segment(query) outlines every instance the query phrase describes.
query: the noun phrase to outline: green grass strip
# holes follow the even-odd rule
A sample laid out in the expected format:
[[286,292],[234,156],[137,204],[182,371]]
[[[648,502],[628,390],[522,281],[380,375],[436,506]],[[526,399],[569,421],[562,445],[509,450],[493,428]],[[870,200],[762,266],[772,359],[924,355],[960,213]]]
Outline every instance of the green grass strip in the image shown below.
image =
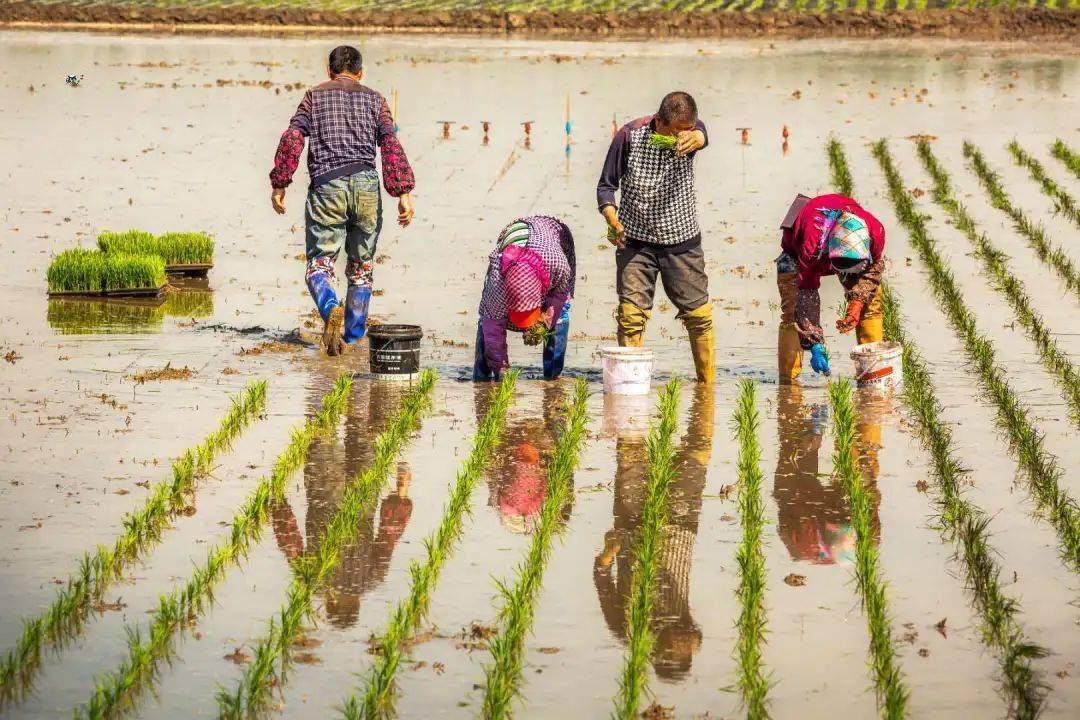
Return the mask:
[[99,601],[110,584],[120,577],[125,568],[155,546],[169,522],[186,507],[189,494],[193,491],[196,478],[207,474],[219,454],[228,450],[232,443],[265,408],[267,382],[259,381],[247,386],[241,395],[232,398],[232,407],[216,429],[199,444],[187,450],[171,464],[172,477],[155,484],[143,505],[122,519],[123,532],[110,547],[102,545],[84,554],[75,573],[70,576],[65,587],[57,593],[52,603],[36,618],[24,620],[22,632],[15,646],[8,651],[0,665],[0,697],[6,700],[18,697],[28,688],[40,664],[42,647],[50,645],[58,649],[83,629],[93,603]]
[[894,164],[886,142],[882,140],[874,145],[874,153],[885,175],[897,216],[909,231],[909,238],[929,272],[930,286],[956,333],[962,340],[982,386],[996,406],[999,426],[1007,433],[1021,473],[1026,477],[1029,493],[1039,510],[1046,515],[1057,532],[1065,562],[1074,570],[1080,568],[1080,510],[1075,501],[1058,485],[1062,473],[1054,457],[1044,449],[1042,437],[1029,421],[1031,412],[1007,382],[1005,373],[997,363],[993,344],[977,330],[975,317],[965,304],[953,274],[938,252],[935,243],[926,230],[925,219],[917,210]]
[[[997,563],[998,555],[990,543],[990,517],[962,494],[963,479],[968,471],[955,459],[958,454],[952,436],[952,428],[943,420],[943,408],[937,396],[929,369],[914,340],[904,330],[899,302],[887,283],[881,285],[885,338],[901,344],[904,373],[901,399],[916,422],[919,438],[931,457],[938,510],[937,522],[958,549],[955,558],[961,565],[967,590],[980,617],[981,640],[998,655],[1002,693],[1009,706],[1008,716],[1028,720],[1039,716],[1047,689],[1031,660],[1047,653],[1026,639],[1020,619],[1020,602],[1004,593],[1000,581],[1001,568]],[[834,180],[838,185],[846,175],[848,195],[852,187],[845,156],[840,144],[832,141],[828,149]]]
[[1073,151],[1061,138],[1055,140],[1051,147],[1051,154],[1067,167],[1080,181],[1080,155]]
[[547,492],[542,504],[528,553],[517,569],[513,588],[502,582],[495,581],[504,601],[499,617],[501,628],[490,644],[492,663],[485,667],[486,683],[482,714],[485,720],[511,717],[512,703],[520,688],[522,671],[524,640],[532,625],[535,605],[554,536],[562,527],[562,513],[572,497],[572,478],[585,436],[586,424],[587,385],[583,378],[576,381],[573,397],[568,406],[566,419],[555,444],[555,449],[547,464]]
[[100,250],[107,254],[122,253],[157,256],[163,259],[166,265],[183,264],[199,264],[212,263],[214,252],[214,241],[210,235],[199,232],[170,232],[155,236],[149,232],[138,230],[129,230],[122,232],[103,232],[99,235],[97,243]]
[[293,564],[293,577],[287,592],[287,599],[276,617],[270,620],[268,633],[251,652],[252,659],[233,692],[220,688],[217,697],[220,718],[236,719],[256,716],[268,710],[272,689],[284,686],[290,665],[290,646],[301,635],[304,622],[312,617],[312,598],[323,589],[337,567],[342,549],[355,540],[366,515],[372,512],[395,460],[420,424],[421,417],[431,406],[431,392],[438,376],[430,368],[422,373],[416,385],[402,401],[400,408],[373,443],[374,455],[372,463],[349,483],[315,550],[296,559]]
[[658,422],[654,423],[646,443],[648,467],[640,530],[634,549],[634,561],[627,614],[627,648],[612,717],[628,720],[638,717],[640,700],[646,689],[648,664],[655,642],[655,637],[650,624],[654,598],[657,590],[659,567],[663,543],[663,531],[668,515],[668,490],[675,476],[675,450],[673,440],[678,418],[678,380],[672,380],[661,390],[658,405]]
[[1041,163],[1034,157],[1025,151],[1015,139],[1008,144],[1008,149],[1017,164],[1027,169],[1034,180],[1039,183],[1043,193],[1054,201],[1056,211],[1065,215],[1075,224],[1080,226],[1080,212],[1073,197],[1046,173]]
[[738,684],[746,710],[747,720],[764,720],[770,717],[767,705],[767,696],[771,683],[764,670],[763,649],[765,643],[766,625],[765,595],[766,585],[765,558],[762,548],[762,532],[765,521],[762,495],[763,475],[760,467],[762,452],[759,440],[760,418],[756,405],[756,384],[749,378],[739,382],[739,394],[733,419],[739,446],[737,460],[738,498],[742,538],[735,555],[739,571],[739,584],[736,594],[740,602],[740,613],[736,626],[739,633],[736,648],[738,668]]
[[968,238],[975,250],[975,256],[982,262],[984,270],[991,278],[993,287],[1004,296],[1012,308],[1017,320],[1038,348],[1044,365],[1049,373],[1058,381],[1069,408],[1072,421],[1080,426],[1080,378],[1068,354],[1060,349],[1039,313],[1034,309],[1023,285],[1010,270],[1006,255],[994,246],[983,233],[979,233],[975,223],[964,206],[954,196],[947,173],[937,160],[928,141],[918,141],[918,153],[933,182],[932,193],[934,199],[949,215],[958,229]]
[[476,433],[471,453],[459,470],[437,529],[423,541],[427,554],[424,562],[414,561],[409,568],[412,582],[408,596],[398,604],[391,614],[386,630],[378,644],[378,658],[368,676],[363,699],[352,693],[343,704],[343,715],[348,718],[371,718],[392,716],[396,673],[407,645],[428,611],[431,594],[437,585],[442,568],[463,533],[463,518],[471,512],[470,499],[501,440],[505,425],[506,413],[512,399],[518,373],[513,371],[505,375],[493,393],[490,406]]
[[834,474],[838,477],[847,497],[856,538],[855,559],[855,573],[870,636],[870,662],[880,716],[892,720],[905,718],[909,694],[902,675],[888,611],[887,583],[881,577],[878,543],[873,530],[873,501],[858,469],[855,444],[856,422],[852,385],[846,380],[828,384],[834,416],[835,450],[833,457]]
[[95,293],[107,290],[124,290],[158,288],[166,283],[165,264],[160,257],[125,253],[107,254],[83,248],[74,248],[59,253],[50,264],[47,270],[47,282],[50,292],[72,292]]
[[982,154],[973,144],[965,141],[963,147],[964,154],[988,195],[992,205],[1010,217],[1017,232],[1022,235],[1041,261],[1051,266],[1071,293],[1080,299],[1080,273],[1060,246],[1054,246],[1047,237],[1044,228],[1040,225],[1033,223],[1023,211],[1014,205],[1002,185],[999,176],[990,168]]
[[332,429],[347,405],[352,383],[350,374],[342,374],[335,382],[333,388],[324,398],[320,410],[293,433],[287,446],[276,459],[270,475],[261,479],[233,518],[228,540],[210,549],[204,563],[196,569],[187,583],[160,598],[149,627],[145,634],[139,628],[128,627],[128,655],[112,674],[99,677],[87,703],[75,709],[75,717],[93,719],[115,717],[133,708],[137,692],[155,680],[162,661],[171,657],[176,634],[191,625],[213,599],[213,587],[223,579],[228,568],[244,559],[251,546],[260,536],[271,503],[284,495],[287,479],[306,461],[312,441],[320,434]]

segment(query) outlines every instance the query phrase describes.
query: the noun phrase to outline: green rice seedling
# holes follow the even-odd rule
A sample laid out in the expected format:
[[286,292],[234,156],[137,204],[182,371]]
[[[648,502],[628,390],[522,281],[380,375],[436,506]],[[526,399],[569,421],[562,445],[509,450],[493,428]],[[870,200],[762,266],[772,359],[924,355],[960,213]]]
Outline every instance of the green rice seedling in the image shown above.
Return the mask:
[[1051,153],[1075,175],[1080,180],[1080,155],[1073,151],[1061,138],[1055,140],[1051,147]]
[[[1044,704],[1047,688],[1031,660],[1045,655],[1046,651],[1028,640],[1020,623],[1021,607],[1018,600],[1007,595],[1002,589],[997,554],[990,542],[990,517],[962,494],[963,479],[968,471],[955,459],[957,454],[951,428],[943,419],[943,408],[937,396],[929,369],[914,340],[904,330],[899,302],[888,283],[881,284],[885,338],[901,344],[904,374],[901,398],[914,419],[920,440],[930,456],[937,502],[937,520],[942,530],[957,548],[955,559],[959,563],[973,605],[980,618],[980,629],[983,643],[997,654],[1002,695],[1009,704],[1008,716],[1030,720],[1038,716]],[[842,148],[838,145],[828,148],[835,178],[838,164],[847,167]]]
[[940,302],[943,311],[964,344],[982,388],[996,406],[998,423],[1006,433],[1020,470],[1026,479],[1029,493],[1039,511],[1047,517],[1057,532],[1064,560],[1073,569],[1080,568],[1080,508],[1059,483],[1062,473],[1055,458],[1043,448],[1043,438],[1029,421],[1031,412],[1008,383],[1005,372],[997,363],[992,343],[978,332],[975,317],[965,304],[953,274],[937,251],[935,243],[926,230],[925,219],[916,209],[891,158],[886,142],[882,140],[875,144],[873,152],[884,172],[898,217],[908,230],[911,243],[928,269],[931,289]]
[[760,466],[762,451],[758,438],[760,420],[756,405],[756,385],[752,380],[744,379],[739,382],[739,394],[733,420],[739,445],[737,460],[738,500],[742,537],[735,556],[739,572],[739,585],[736,591],[740,604],[740,613],[736,625],[739,634],[735,651],[738,673],[737,684],[740,690],[749,720],[764,720],[770,717],[766,703],[770,682],[764,670],[763,648],[765,644],[766,624],[765,598],[766,582],[762,535],[765,520],[762,496],[763,478]]
[[312,441],[320,434],[331,430],[346,407],[352,384],[351,376],[346,373],[338,377],[333,387],[324,398],[320,409],[300,427],[293,430],[289,443],[276,459],[269,476],[262,478],[234,515],[227,539],[210,548],[203,563],[197,567],[186,583],[160,598],[145,635],[140,629],[128,627],[128,655],[113,673],[99,677],[87,703],[75,709],[75,717],[95,719],[117,717],[133,708],[139,692],[155,681],[161,663],[171,657],[177,634],[191,625],[213,600],[213,591],[230,567],[243,561],[253,543],[257,541],[266,522],[271,503],[283,497],[287,480],[306,461]]
[[653,425],[646,443],[648,465],[640,531],[635,543],[633,571],[627,611],[627,648],[619,683],[619,693],[615,696],[613,717],[629,720],[637,717],[640,700],[646,688],[648,663],[655,643],[655,637],[650,625],[653,603],[657,587],[663,540],[663,529],[668,517],[668,489],[675,476],[673,439],[677,423],[679,382],[673,379],[661,391],[658,406],[658,421]]
[[512,371],[505,376],[493,393],[491,405],[477,429],[472,450],[460,469],[445,505],[441,521],[436,530],[422,542],[427,552],[423,562],[414,561],[410,568],[411,585],[408,595],[392,610],[386,630],[379,641],[376,663],[367,676],[365,691],[362,698],[352,693],[343,704],[343,715],[348,718],[372,718],[392,716],[396,673],[409,641],[427,613],[431,594],[437,585],[442,568],[461,536],[464,517],[471,512],[470,498],[500,442],[505,426],[506,413],[513,396],[517,373]]
[[213,263],[214,241],[208,234],[197,232],[171,232],[156,236],[142,230],[129,230],[122,232],[102,232],[98,238],[98,247],[106,254],[122,253],[152,255],[162,258],[166,265],[201,264]]
[[236,719],[256,716],[267,711],[273,688],[281,688],[287,678],[292,643],[301,635],[303,622],[312,618],[311,602],[314,596],[324,589],[338,565],[342,550],[354,541],[364,517],[373,510],[394,462],[417,427],[424,412],[430,408],[430,395],[436,381],[436,373],[430,369],[423,372],[417,384],[403,400],[400,408],[374,442],[374,455],[372,464],[349,482],[314,551],[297,558],[293,563],[293,577],[288,588],[286,601],[269,624],[268,634],[251,651],[252,660],[233,692],[220,687],[217,697],[220,718]]
[[1077,225],[1080,226],[1080,212],[1073,197],[1047,174],[1041,163],[1022,148],[1017,141],[1013,140],[1009,143],[1008,148],[1016,163],[1028,170],[1033,180],[1038,182],[1044,194],[1054,201],[1057,212],[1064,214]]
[[829,158],[832,182],[836,189],[842,194],[851,197],[854,192],[853,181],[842,145],[836,138],[831,137],[826,145]]
[[1031,221],[1024,212],[1014,205],[1003,187],[997,174],[989,167],[980,151],[972,143],[964,141],[963,152],[987,193],[992,205],[1010,217],[1018,233],[1022,235],[1041,261],[1051,266],[1072,294],[1080,299],[1080,273],[1067,254],[1060,246],[1054,246],[1047,237],[1043,227]]
[[232,443],[265,408],[266,381],[249,384],[242,394],[232,399],[232,407],[216,429],[198,445],[188,450],[171,464],[172,477],[154,484],[144,505],[122,519],[123,532],[111,546],[102,545],[84,554],[76,571],[70,575],[66,584],[41,614],[34,618],[24,620],[22,634],[0,663],[0,698],[6,700],[18,697],[29,687],[39,666],[42,647],[50,646],[58,650],[82,630],[93,605],[129,565],[141,557],[157,543],[168,524],[186,507],[196,479],[208,473],[219,454],[229,449]]
[[654,132],[649,137],[649,144],[663,150],[674,152],[677,145],[677,138],[674,136],[661,134]]
[[126,290],[158,288],[165,284],[165,268],[161,259],[152,256],[121,253],[106,255],[99,252],[80,248],[62,251],[51,263],[47,271],[47,281],[50,292],[96,293],[108,290]]
[[1014,311],[1014,316],[1038,348],[1045,367],[1060,385],[1074,424],[1080,425],[1080,378],[1068,354],[1060,349],[1039,313],[1035,310],[1022,284],[1010,270],[1006,255],[994,246],[984,234],[978,232],[975,223],[964,206],[954,197],[947,173],[938,162],[929,143],[924,140],[918,143],[918,153],[933,182],[932,193],[934,200],[949,214],[955,225],[968,239],[974,247],[976,257],[982,261],[984,270],[991,278],[993,287],[1004,296]]
[[578,379],[567,412],[567,417],[556,441],[555,448],[547,467],[547,493],[543,501],[528,552],[516,571],[513,586],[497,580],[496,585],[504,602],[499,615],[500,629],[490,643],[491,663],[485,667],[486,682],[482,713],[485,720],[510,717],[512,703],[520,688],[522,671],[524,640],[532,626],[535,605],[554,536],[562,528],[562,513],[573,494],[572,480],[586,428],[587,385],[584,379]]
[[871,496],[858,470],[855,445],[856,417],[850,381],[842,380],[837,383],[830,383],[829,392],[834,415],[836,444],[833,458],[834,474],[838,477],[847,497],[856,538],[855,561],[855,576],[867,622],[870,639],[870,664],[873,672],[875,693],[881,717],[891,720],[899,720],[905,717],[909,691],[904,682],[899,663],[888,610],[887,585],[881,577],[878,546],[873,531],[873,513]]

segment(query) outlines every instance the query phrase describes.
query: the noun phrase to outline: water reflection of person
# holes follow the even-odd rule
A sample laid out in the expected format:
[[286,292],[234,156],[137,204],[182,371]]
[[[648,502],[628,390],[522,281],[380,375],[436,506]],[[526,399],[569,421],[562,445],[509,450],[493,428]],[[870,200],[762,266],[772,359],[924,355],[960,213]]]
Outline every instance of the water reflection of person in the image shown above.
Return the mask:
[[[542,504],[547,494],[547,479],[544,458],[552,455],[561,421],[565,417],[566,399],[562,382],[543,384],[542,416],[531,415],[510,419],[504,431],[502,444],[493,458],[488,471],[489,506],[495,509],[502,524],[511,532],[523,534],[531,533],[537,524]],[[481,384],[476,390],[475,399],[477,423],[483,419],[490,404],[490,392]],[[569,518],[573,502],[568,502],[562,512],[564,520]]]
[[[300,532],[296,518],[286,499],[271,506],[272,523],[278,546],[289,561],[305,552],[314,553],[343,496],[347,483],[372,464],[374,438],[397,408],[402,394],[400,388],[390,383],[355,384],[346,414],[344,442],[338,442],[336,435],[314,441],[304,468],[307,509],[304,534]],[[331,623],[340,628],[350,627],[357,622],[361,600],[365,593],[383,581],[387,573],[393,552],[411,517],[412,501],[409,497],[411,473],[407,463],[398,463],[395,487],[384,496],[378,508],[377,529],[374,504],[361,518],[356,537],[341,549],[337,566],[323,594],[326,612]]]
[[[651,622],[656,638],[652,660],[657,677],[674,683],[689,674],[694,655],[701,645],[702,633],[691,612],[689,597],[693,553],[708,465],[711,456],[714,420],[714,396],[711,386],[695,387],[688,428],[677,451],[676,474],[670,489],[668,522],[664,529],[658,591],[654,601]],[[603,615],[611,633],[625,643],[626,637],[627,605],[635,560],[634,544],[640,530],[646,487],[646,436],[641,432],[619,433],[616,440],[616,466],[613,526],[605,535],[603,549],[594,562],[594,581]]]
[[[803,388],[796,384],[778,386],[777,418],[779,441],[779,453],[775,476],[773,495],[778,507],[778,531],[793,560],[822,564],[850,563],[853,559],[856,539],[844,490],[836,478],[823,478],[819,473],[819,454],[828,417],[827,405],[804,405]],[[878,508],[880,497],[877,490],[878,452],[881,446],[881,423],[870,397],[860,391],[855,400],[860,419],[856,426],[855,447],[862,480],[871,488],[873,526],[875,538],[879,536]]]

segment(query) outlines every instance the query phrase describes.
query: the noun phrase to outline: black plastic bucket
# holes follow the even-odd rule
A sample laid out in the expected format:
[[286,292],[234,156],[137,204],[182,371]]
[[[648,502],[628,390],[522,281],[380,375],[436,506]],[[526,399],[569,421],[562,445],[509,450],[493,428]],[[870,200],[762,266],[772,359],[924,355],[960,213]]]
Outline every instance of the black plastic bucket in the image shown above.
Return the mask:
[[416,325],[398,324],[371,326],[368,331],[370,346],[370,369],[373,374],[393,377],[397,379],[408,379],[420,371],[420,347],[422,336],[422,328]]

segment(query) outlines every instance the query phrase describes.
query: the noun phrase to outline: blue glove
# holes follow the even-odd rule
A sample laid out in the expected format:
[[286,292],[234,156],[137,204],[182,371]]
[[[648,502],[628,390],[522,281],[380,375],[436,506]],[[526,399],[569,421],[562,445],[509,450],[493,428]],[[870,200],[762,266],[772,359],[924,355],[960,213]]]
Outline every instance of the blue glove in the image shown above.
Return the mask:
[[816,372],[829,376],[830,374],[829,360],[825,346],[821,343],[816,343],[811,348],[811,368]]

